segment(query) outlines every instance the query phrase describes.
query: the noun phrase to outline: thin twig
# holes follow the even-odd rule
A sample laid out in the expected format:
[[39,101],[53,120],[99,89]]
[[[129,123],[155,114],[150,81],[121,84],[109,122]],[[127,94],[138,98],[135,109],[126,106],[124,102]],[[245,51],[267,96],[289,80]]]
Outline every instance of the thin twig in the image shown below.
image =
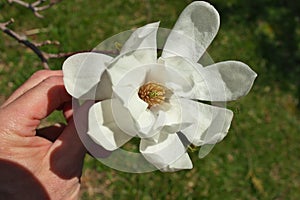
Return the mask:
[[115,56],[119,55],[119,51],[117,50],[113,51],[112,49],[111,51],[107,50],[107,51],[102,50],[100,51],[78,51],[74,52],[58,53],[55,54],[51,53],[47,53],[43,52],[46,59],[48,60],[54,58],[66,58],[76,54],[81,53],[91,52],[98,53],[102,54]]
[[[55,45],[59,45],[59,41],[53,41],[47,40],[41,43],[35,43],[30,41],[25,37],[18,34],[9,28],[7,26],[14,22],[14,20],[12,19],[6,22],[0,23],[0,30],[20,43],[21,43],[32,50],[40,59],[42,62],[42,64],[45,69],[49,69],[48,60],[54,58],[66,58],[77,53],[90,52],[89,50],[87,51],[80,51],[72,52],[60,53],[54,54],[56,53],[48,53],[43,51],[38,48],[42,46],[54,44]],[[105,51],[105,50],[100,51],[96,50],[95,53],[100,53],[113,56],[117,56],[119,54],[119,50],[109,50]]]
[[56,45],[57,46],[61,44],[59,43],[61,42],[57,41],[46,40],[46,41],[39,43],[35,43],[34,42],[35,46],[39,47],[47,45]]
[[7,0],[9,4],[14,3],[18,4],[29,9],[33,12],[35,16],[39,18],[43,18],[43,14],[42,16],[39,12],[48,9],[54,5],[62,1],[63,0],[50,0],[50,2],[46,5],[40,5],[46,2],[48,0],[37,0],[36,2],[32,3],[28,3],[22,0]]
[[24,32],[26,36],[36,35],[36,34],[49,32],[49,29],[47,28],[35,28],[33,29],[27,30]]
[[0,24],[0,28],[4,33],[18,41],[18,42],[23,44],[29,48],[39,57],[42,62],[43,65],[45,69],[49,69],[48,62],[47,64],[47,60],[45,57],[42,51],[33,43],[26,39],[26,37],[23,37],[18,34],[12,30],[7,27],[9,25],[15,21],[12,19],[7,22],[1,23]]

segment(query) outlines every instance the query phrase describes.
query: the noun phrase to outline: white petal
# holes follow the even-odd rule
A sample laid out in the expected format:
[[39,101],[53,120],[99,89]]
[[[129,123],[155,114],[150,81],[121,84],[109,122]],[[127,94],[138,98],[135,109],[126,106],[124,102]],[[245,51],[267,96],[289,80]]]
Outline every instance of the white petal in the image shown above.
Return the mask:
[[180,126],[182,122],[182,118],[181,109],[180,105],[176,103],[165,103],[163,104],[158,106],[156,109],[158,109],[157,114],[158,115],[157,120],[155,125],[155,129],[160,129],[166,126],[170,126],[175,125],[176,127],[176,129],[172,131],[173,133],[178,131],[177,128],[180,128],[177,126]]
[[157,34],[157,30],[159,26],[159,22],[155,22],[157,23],[151,23],[139,28],[133,32],[129,39],[126,42],[123,46],[120,52],[120,54],[125,54],[133,52],[137,50],[146,49],[151,50],[153,50],[148,52],[147,57],[143,57],[143,59],[146,59],[146,63],[155,63],[155,62],[157,58],[157,45],[156,40]]
[[193,167],[192,161],[191,160],[188,154],[189,153],[184,153],[180,158],[173,163],[172,163],[166,167],[161,169],[160,170],[164,172],[172,172],[184,169],[192,169]]
[[160,169],[164,168],[178,160],[186,151],[186,148],[185,148],[177,134],[165,134],[161,133],[157,143],[156,142],[150,139],[141,139],[140,148],[140,152],[142,153],[146,160],[147,160],[152,164],[159,169]]
[[131,114],[134,119],[138,119],[143,112],[147,110],[148,104],[144,101],[138,96],[138,88],[135,88],[131,86],[116,86],[118,87],[113,87],[114,94],[120,99],[125,108],[127,108]]
[[140,63],[132,54],[130,55],[122,55],[121,57],[115,58],[117,59],[113,61],[115,62],[110,63],[108,70],[107,69],[108,72],[113,85],[118,85],[120,81],[126,77],[130,72],[135,70],[135,69],[140,67],[144,64]]
[[174,65],[169,66],[165,62],[161,59],[158,61],[162,63],[160,64],[151,65],[151,66],[148,71],[147,74],[145,82],[154,82],[159,83],[164,86],[168,89],[175,93],[178,91],[187,91],[191,90],[192,86],[193,83],[191,79],[187,77],[179,70],[178,70],[172,66]]
[[[130,86],[137,90],[141,87],[140,86],[144,84],[146,79],[147,73],[152,65],[144,65],[144,66],[133,68],[130,70],[124,71],[121,78],[117,84],[114,84],[114,87]],[[114,79],[116,78],[116,74],[111,74],[112,78]],[[111,69],[110,72],[112,72]]]
[[183,115],[183,107],[182,107],[180,99],[173,97],[172,97],[168,100],[169,101],[150,109],[153,111],[157,117],[154,127],[153,126],[154,130],[159,131],[163,130],[163,132],[172,133],[177,132],[191,125],[191,124]]
[[110,155],[110,151],[108,151],[104,148],[96,143],[89,137],[87,133],[88,131],[88,114],[90,107],[94,105],[94,100],[88,100],[84,102],[81,106],[78,100],[74,100],[72,101],[73,113],[73,118],[75,122],[76,131],[81,141],[87,149],[91,155],[96,158],[105,158],[109,156]]
[[122,78],[131,71],[139,67],[150,64],[156,63],[157,57],[156,35],[159,23],[152,23],[140,28],[135,31],[124,45],[121,51],[119,56],[112,61],[109,66],[109,73],[112,80],[113,85],[117,85]]
[[[201,69],[201,75],[205,82],[201,81],[197,83],[198,85],[197,92],[195,92],[195,98],[203,100],[214,101],[227,101],[234,100],[238,98],[246,95],[250,90],[257,75],[250,67],[243,63],[238,61],[227,61],[223,62],[217,63]],[[193,78],[196,79],[196,77]]]
[[213,115],[212,122],[209,127],[203,135],[202,134],[201,141],[202,139],[201,145],[206,144],[215,144],[221,141],[227,134],[230,127],[233,116],[233,112],[230,110],[223,108],[214,107],[216,108],[214,109],[213,110]]
[[196,99],[210,101],[227,101],[234,100],[242,96],[245,96],[250,90],[257,75],[250,67],[243,63],[238,61],[228,61],[217,63],[203,68],[200,64],[190,62],[180,57],[177,56],[164,59],[160,59],[159,61],[165,64],[167,68],[171,68],[175,70],[179,73],[185,78],[186,82],[191,82],[192,87],[189,91],[187,86],[185,90],[174,90],[174,93],[179,96],[192,99]]
[[111,61],[112,59],[111,57],[103,54],[95,53],[89,52],[91,53],[82,53],[76,54],[70,57],[64,62],[62,67],[64,78],[65,87],[69,94],[76,98],[82,98],[84,95],[84,99],[99,99],[103,98],[104,94],[108,95],[103,91],[103,87],[100,93],[97,87],[100,81],[101,76],[105,76],[103,73],[106,68],[105,63]]
[[97,103],[92,106],[89,111],[88,126],[88,134],[93,140],[93,141],[97,143],[106,149],[111,151],[116,149],[124,144],[133,137],[125,133],[120,129],[115,121],[114,116],[112,109],[112,100],[106,100]]
[[218,142],[224,138],[228,131],[233,116],[232,111],[221,107],[212,106],[191,100],[181,99],[182,114],[183,122],[191,125],[182,129],[181,132],[186,138],[189,142],[195,144],[193,145],[200,146],[206,144],[214,144]]
[[140,88],[136,88],[132,86],[115,86],[117,87],[113,87],[114,93],[120,100],[122,102],[123,108],[127,109],[131,116],[134,121],[135,126],[138,132],[139,137],[143,138],[146,137],[151,137],[155,134],[158,133],[152,129],[156,118],[155,117],[153,113],[148,109],[147,110],[148,104],[141,99],[138,95],[138,89]]
[[222,140],[227,134],[230,127],[233,116],[233,112],[231,110],[225,109],[225,111],[221,110],[218,110],[220,111],[214,113],[213,119],[212,123],[205,133],[203,135],[201,140],[202,140],[201,148],[200,148],[198,156],[201,158],[205,157],[212,149],[216,143]]
[[157,134],[157,131],[153,129],[153,128],[156,118],[153,113],[149,110],[147,110],[143,112],[138,119],[135,120],[137,127],[139,134],[138,132],[139,137],[143,138],[147,138],[152,137]]
[[212,123],[214,110],[218,109],[220,109],[215,107],[205,104],[191,100],[185,99],[181,99],[182,115],[182,117],[185,123],[189,123],[191,125],[187,127],[181,130],[181,131],[190,142],[196,144],[198,144],[203,141],[201,140],[202,136],[211,124]]
[[218,31],[220,23],[219,15],[212,5],[206,2],[201,1],[197,1],[192,3],[184,9],[171,32],[167,40],[161,57],[165,58],[170,57],[176,55],[184,57],[194,62],[197,62],[214,38]]
[[137,136],[138,134],[138,130],[136,127],[136,126],[135,122],[130,113],[124,106],[122,102],[118,99],[112,99],[111,102],[111,107],[114,120],[118,127],[125,133],[132,136]]

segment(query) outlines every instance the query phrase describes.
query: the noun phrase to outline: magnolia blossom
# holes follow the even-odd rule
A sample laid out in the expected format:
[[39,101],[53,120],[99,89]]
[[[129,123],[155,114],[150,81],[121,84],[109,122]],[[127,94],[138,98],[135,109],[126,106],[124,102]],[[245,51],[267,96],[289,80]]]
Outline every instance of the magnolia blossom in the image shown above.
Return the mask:
[[114,151],[129,141],[133,137],[141,137],[139,150],[146,160],[157,168],[163,171],[173,171],[183,169],[189,169],[193,166],[186,148],[191,144],[195,146],[212,145],[222,140],[226,135],[230,126],[233,115],[232,111],[225,108],[214,106],[202,102],[224,102],[234,100],[247,94],[252,86],[256,75],[246,64],[238,61],[229,61],[217,63],[204,67],[198,62],[217,33],[220,23],[218,12],[208,3],[200,1],[191,3],[182,13],[166,40],[161,56],[157,57],[157,31],[160,23],[152,23],[140,28],[136,29],[123,46],[118,57],[114,57],[94,52],[77,54],[67,59],[63,65],[64,80],[67,91],[75,98],[81,100],[97,100],[89,110],[88,121],[88,134],[93,141],[110,151]]

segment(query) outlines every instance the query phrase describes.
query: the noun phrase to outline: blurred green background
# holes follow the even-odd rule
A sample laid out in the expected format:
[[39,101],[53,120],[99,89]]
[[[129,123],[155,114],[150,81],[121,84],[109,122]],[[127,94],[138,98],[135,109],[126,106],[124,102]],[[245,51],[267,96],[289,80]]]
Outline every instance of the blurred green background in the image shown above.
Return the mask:
[[[283,0],[276,1],[266,0],[241,1],[235,0],[212,0],[208,1],[215,6],[221,15],[221,25],[219,33],[208,51],[216,62],[224,60],[240,60],[251,66],[259,75],[249,95],[237,101],[229,103],[229,107],[233,110],[235,115],[229,134],[222,142],[218,144],[208,156],[201,160],[197,159],[197,152],[191,155],[195,167],[191,170],[169,173],[154,172],[143,174],[129,174],[111,169],[87,155],[82,180],[81,199],[243,199],[300,199],[300,126],[299,113],[300,75],[300,2]],[[15,4],[10,5],[4,0],[0,0],[0,21],[6,21],[13,17],[16,21],[9,27],[19,33],[26,34],[33,30],[41,33],[26,36],[32,41],[57,40],[61,42],[60,46],[44,46],[43,50],[54,53],[87,50],[91,49],[106,38],[123,31],[144,25],[150,22],[161,21],[161,27],[171,28],[182,10],[193,1],[181,0],[77,0],[69,1],[65,0],[48,10],[42,12],[44,19],[36,18],[31,11]],[[35,54],[4,34],[0,32],[0,104],[34,72],[42,68],[41,62]],[[52,59],[49,64],[52,69],[60,69],[64,59]],[[47,118],[48,123],[63,119],[59,112]]]

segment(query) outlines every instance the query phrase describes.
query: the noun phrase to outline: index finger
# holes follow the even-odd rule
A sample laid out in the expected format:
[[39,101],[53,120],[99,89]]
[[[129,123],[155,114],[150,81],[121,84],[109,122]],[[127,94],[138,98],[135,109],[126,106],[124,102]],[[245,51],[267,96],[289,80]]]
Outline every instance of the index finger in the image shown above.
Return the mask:
[[30,89],[34,87],[40,83],[44,80],[52,76],[62,76],[62,71],[60,70],[40,70],[36,72],[24,83],[10,95],[10,96],[0,107],[2,107],[2,108],[8,105],[26,92]]
[[46,117],[56,109],[61,106],[65,103],[71,101],[71,97],[65,89],[62,76],[52,76],[44,80],[34,87],[30,89],[7,106],[2,109],[1,114],[6,115],[0,118],[4,118],[6,122],[2,123],[7,125],[8,130],[13,131],[24,136],[30,136],[35,135],[35,130],[38,126],[40,124],[40,120]]

